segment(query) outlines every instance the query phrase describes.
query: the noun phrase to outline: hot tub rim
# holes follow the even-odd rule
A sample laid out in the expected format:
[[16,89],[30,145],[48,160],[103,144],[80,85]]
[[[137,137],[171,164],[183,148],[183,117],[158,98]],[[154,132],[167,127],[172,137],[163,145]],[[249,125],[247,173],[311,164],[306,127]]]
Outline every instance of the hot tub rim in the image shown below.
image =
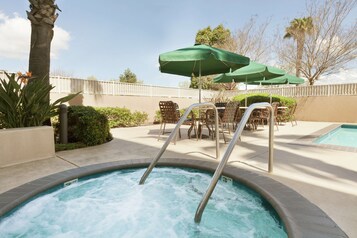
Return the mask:
[[[271,204],[282,220],[287,231],[288,237],[314,237],[319,234],[324,234],[324,237],[348,237],[344,231],[322,210],[294,190],[267,176],[255,173],[248,170],[227,164],[223,171],[223,175],[227,176],[247,186],[257,192]],[[102,163],[85,166],[60,172],[40,178],[24,184],[0,194],[0,218],[18,206],[40,193],[71,180],[78,178],[100,173],[113,171],[121,169],[136,168],[144,168],[148,166],[152,159],[123,160],[112,162]],[[192,168],[210,172],[214,172],[218,165],[218,161],[191,160],[179,158],[163,158],[158,164],[158,166]]]

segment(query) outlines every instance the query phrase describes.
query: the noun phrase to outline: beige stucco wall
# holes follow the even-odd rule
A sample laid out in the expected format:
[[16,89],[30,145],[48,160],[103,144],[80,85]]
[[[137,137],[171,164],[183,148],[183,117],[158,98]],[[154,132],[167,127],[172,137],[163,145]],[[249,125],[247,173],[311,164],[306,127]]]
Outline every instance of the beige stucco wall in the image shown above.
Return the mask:
[[[308,121],[344,122],[357,123],[357,95],[355,96],[306,97],[302,98],[297,98],[298,106],[296,112],[296,116],[297,120]],[[124,107],[130,109],[132,112],[137,111],[143,111],[149,114],[149,123],[153,121],[155,111],[159,109],[158,106],[159,101],[164,100],[171,100],[179,104],[180,109],[187,107],[193,103],[197,103],[197,99],[183,98],[144,97],[136,96],[131,96],[91,95],[80,95],[69,103],[72,105],[80,105],[104,107]],[[66,94],[51,93],[51,99],[53,100],[66,95]]]
[[0,130],[0,168],[3,167],[12,165],[22,163],[43,159],[55,157],[54,136],[53,128],[48,126],[43,126],[39,127],[16,128],[12,129],[4,129]]
[[306,121],[313,121],[336,122],[344,122],[357,123],[357,95],[355,96],[334,96],[326,97],[328,96],[320,97],[306,97],[297,99],[298,105],[295,115],[297,120]]
[[[197,103],[197,99],[183,98],[153,97],[137,96],[123,96],[101,95],[90,95],[86,94],[84,95],[80,95],[75,98],[68,103],[71,105],[80,105],[100,107],[118,107],[127,108],[131,110],[131,112],[137,111],[144,112],[148,113],[148,118],[150,123],[154,121],[155,111],[159,110],[159,101],[163,101],[170,100],[176,102],[179,106],[179,108],[184,108],[189,106],[194,103]],[[51,100],[55,100],[60,97],[67,96],[67,94],[51,93]]]

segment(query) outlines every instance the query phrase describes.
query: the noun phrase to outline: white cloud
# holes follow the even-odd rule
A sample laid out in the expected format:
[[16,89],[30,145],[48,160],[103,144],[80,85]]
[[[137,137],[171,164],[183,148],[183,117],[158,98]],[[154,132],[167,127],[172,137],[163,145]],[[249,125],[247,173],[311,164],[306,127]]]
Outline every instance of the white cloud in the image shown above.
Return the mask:
[[[4,14],[5,13],[0,12],[0,58],[15,59],[27,59],[29,56],[30,45],[31,27],[30,21],[15,14],[11,17]],[[69,48],[70,34],[62,28],[55,26],[54,29],[54,37],[52,41],[51,48],[51,57],[56,58],[61,50],[65,50]]]
[[61,50],[66,50],[69,48],[70,34],[70,33],[59,27],[55,26],[54,29],[54,37],[52,41],[51,50],[51,56],[55,58],[56,58]]
[[317,80],[315,84],[317,85],[326,84],[342,84],[353,83],[357,83],[357,68],[353,68],[349,69],[340,69],[338,73],[333,74],[325,76],[320,76],[322,77],[318,80]]

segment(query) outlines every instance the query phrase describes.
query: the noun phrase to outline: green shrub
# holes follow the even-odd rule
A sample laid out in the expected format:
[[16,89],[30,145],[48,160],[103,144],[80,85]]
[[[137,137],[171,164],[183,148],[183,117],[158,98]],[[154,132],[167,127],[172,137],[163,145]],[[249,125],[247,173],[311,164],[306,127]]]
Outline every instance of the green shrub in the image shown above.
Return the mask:
[[154,120],[154,124],[160,123],[161,121],[161,114],[160,110],[156,110],[155,113]]
[[[240,101],[240,105],[245,105],[245,99],[247,96],[247,106],[249,106],[254,103],[263,102],[270,102],[270,95],[261,93],[262,94],[248,94],[238,95],[234,97],[233,96],[233,101]],[[278,95],[272,95],[272,102],[279,102],[281,106],[285,106],[288,107],[287,111],[291,110],[294,105],[296,104],[296,100],[294,98],[286,97]],[[284,121],[288,121],[289,119],[289,113],[288,113],[284,115],[286,116],[279,118]]]
[[5,128],[4,117],[4,113],[3,115],[0,111],[0,129],[1,129]]
[[[247,106],[248,106],[254,103],[261,102],[270,102],[270,96],[271,95],[262,93],[260,94],[244,94],[238,95],[233,97],[233,101],[240,101],[241,106],[242,105],[245,105],[245,99],[247,96]],[[286,97],[278,95],[272,95],[272,102],[278,102],[283,106],[289,107],[290,108],[294,105],[296,104],[296,100],[293,98]]]
[[71,143],[81,142],[87,145],[96,145],[104,143],[111,140],[112,136],[109,131],[109,126],[107,117],[103,114],[97,111],[93,107],[85,106],[69,106],[68,109],[68,142]]
[[135,111],[133,114],[133,119],[135,120],[133,120],[136,126],[144,124],[148,119],[148,114],[144,112],[139,112]]
[[127,127],[138,126],[145,123],[145,122],[148,118],[148,114],[144,112],[137,112],[131,113],[130,109],[124,108],[119,108],[105,107],[103,108],[96,108],[96,110],[105,115],[108,119],[110,128],[121,127]]

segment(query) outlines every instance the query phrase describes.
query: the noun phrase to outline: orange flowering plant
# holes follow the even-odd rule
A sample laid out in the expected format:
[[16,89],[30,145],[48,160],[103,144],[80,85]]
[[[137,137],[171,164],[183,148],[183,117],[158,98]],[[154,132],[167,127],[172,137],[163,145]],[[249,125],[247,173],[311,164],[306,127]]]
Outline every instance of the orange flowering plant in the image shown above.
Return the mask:
[[58,110],[59,105],[68,101],[77,95],[77,94],[67,96],[59,99],[52,103],[49,103],[49,93],[54,87],[43,80],[33,78],[30,72],[23,74],[20,72],[16,74],[10,74],[5,73],[8,79],[9,80],[0,79],[0,127],[5,128],[14,128],[23,127],[40,126],[48,119],[58,114]]

